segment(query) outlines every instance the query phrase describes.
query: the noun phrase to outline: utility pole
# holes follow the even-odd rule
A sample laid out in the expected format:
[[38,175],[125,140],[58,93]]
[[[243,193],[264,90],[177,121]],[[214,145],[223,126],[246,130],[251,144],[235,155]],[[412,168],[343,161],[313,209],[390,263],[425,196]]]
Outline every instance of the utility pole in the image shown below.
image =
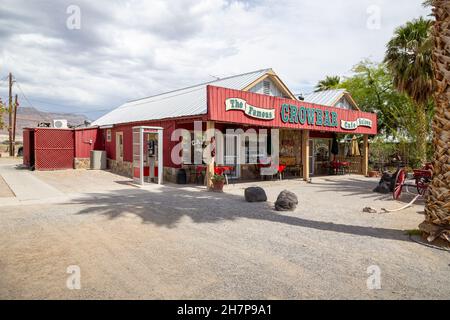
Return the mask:
[[15,149],[16,143],[15,145],[16,133],[17,115],[18,101],[18,97],[16,93],[15,98],[14,106],[13,123],[13,155],[15,155]]
[[13,84],[12,78],[12,74],[10,71],[9,76],[9,106],[8,110],[9,116],[9,124],[8,128],[9,136],[9,154],[10,156],[14,156],[13,150],[12,131],[12,82]]

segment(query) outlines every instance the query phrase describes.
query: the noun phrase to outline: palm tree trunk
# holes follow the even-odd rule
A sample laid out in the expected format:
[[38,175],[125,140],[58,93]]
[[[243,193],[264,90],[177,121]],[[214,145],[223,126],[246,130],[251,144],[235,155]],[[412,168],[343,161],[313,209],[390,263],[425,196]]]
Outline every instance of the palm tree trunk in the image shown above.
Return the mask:
[[427,119],[426,114],[425,107],[418,104],[416,113],[417,115],[417,133],[416,138],[417,150],[420,162],[424,165],[427,161],[427,150],[428,130],[429,124],[427,124]]
[[433,241],[436,237],[440,237],[450,242],[450,106],[450,1],[446,0],[433,0],[432,2],[434,15],[436,20],[433,27],[434,45],[433,54],[433,65],[436,89],[434,96],[436,104],[435,109],[435,115],[433,121],[433,144],[435,148],[433,164],[433,177],[429,189],[429,195],[427,196],[425,210],[426,219],[420,226],[421,230],[429,234],[428,240]]

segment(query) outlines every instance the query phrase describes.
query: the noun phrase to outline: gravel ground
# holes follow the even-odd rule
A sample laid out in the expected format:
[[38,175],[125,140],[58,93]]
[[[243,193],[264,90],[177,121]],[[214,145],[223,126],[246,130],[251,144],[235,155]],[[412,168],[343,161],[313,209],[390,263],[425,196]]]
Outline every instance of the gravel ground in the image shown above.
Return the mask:
[[[450,298],[450,254],[409,241],[403,230],[416,228],[423,219],[423,204],[397,213],[361,213],[364,206],[393,208],[404,204],[370,192],[377,180],[354,176],[316,178],[309,184],[295,180],[228,185],[224,194],[206,192],[200,187],[153,186],[147,189],[139,189],[129,186],[125,178],[105,172],[93,173],[102,177],[97,184],[95,179],[86,180],[83,187],[80,177],[86,174],[69,170],[61,173],[36,173],[40,178],[65,192],[73,194],[70,202],[0,207],[0,299],[32,298],[81,299],[97,298],[176,299],[212,298],[217,299],[357,299],[381,299]],[[277,195],[283,188],[297,193],[300,204],[295,212],[279,213],[271,210]],[[244,187],[257,184],[264,187],[270,200],[266,203],[246,203],[242,196]],[[66,286],[68,265],[78,265],[81,271],[81,290],[69,290]],[[377,264],[381,271],[381,290],[367,290],[367,267]],[[57,179],[58,174],[73,178],[74,185]]]

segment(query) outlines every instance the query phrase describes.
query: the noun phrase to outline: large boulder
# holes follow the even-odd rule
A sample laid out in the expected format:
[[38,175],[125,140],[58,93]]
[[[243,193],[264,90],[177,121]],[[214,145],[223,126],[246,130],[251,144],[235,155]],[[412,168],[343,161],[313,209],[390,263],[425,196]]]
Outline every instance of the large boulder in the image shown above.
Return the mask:
[[296,195],[288,190],[284,190],[279,194],[275,203],[275,209],[278,211],[293,211],[296,207],[298,203],[298,199]]
[[264,189],[263,189],[259,187],[249,187],[247,188],[246,188],[244,193],[245,195],[245,200],[248,202],[262,202],[267,201],[267,197],[265,192]]

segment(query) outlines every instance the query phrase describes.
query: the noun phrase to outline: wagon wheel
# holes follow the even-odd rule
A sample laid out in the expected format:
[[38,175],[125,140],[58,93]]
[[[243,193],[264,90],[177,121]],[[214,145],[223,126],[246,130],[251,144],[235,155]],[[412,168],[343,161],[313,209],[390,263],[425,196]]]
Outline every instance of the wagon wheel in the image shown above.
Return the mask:
[[393,198],[396,200],[400,197],[404,183],[406,178],[406,174],[404,169],[400,169],[396,176],[395,183],[395,185],[393,193]]
[[419,194],[423,196],[426,192],[428,188],[429,180],[427,177],[416,177],[416,187]]

